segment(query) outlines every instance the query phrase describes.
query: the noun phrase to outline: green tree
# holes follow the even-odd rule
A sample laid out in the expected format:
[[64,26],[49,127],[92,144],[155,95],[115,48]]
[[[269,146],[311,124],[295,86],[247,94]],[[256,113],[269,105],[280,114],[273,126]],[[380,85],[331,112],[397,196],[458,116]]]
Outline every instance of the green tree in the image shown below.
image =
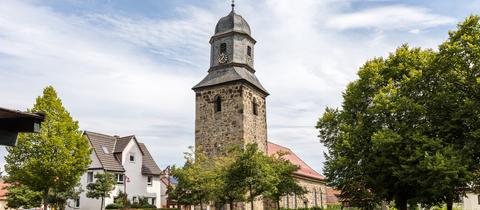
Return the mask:
[[191,205],[200,205],[201,209],[203,209],[203,205],[208,203],[214,200],[215,195],[214,193],[218,185],[217,175],[215,172],[214,161],[206,161],[206,158],[203,154],[197,153],[194,158],[193,152],[185,153],[186,164],[182,168],[172,167],[172,176],[178,180],[177,186],[169,192],[169,196],[177,200],[178,204]]
[[111,173],[106,172],[104,173],[96,173],[94,177],[95,177],[95,181],[87,185],[87,191],[86,196],[89,198],[101,199],[101,210],[104,208],[104,199],[109,196],[112,190],[114,190],[116,182],[115,175]]
[[279,153],[274,156],[270,157],[272,167],[279,182],[277,182],[273,191],[267,193],[267,197],[271,199],[276,205],[278,210],[280,210],[280,203],[281,197],[293,193],[300,196],[306,194],[307,190],[298,184],[293,175],[299,168],[299,166],[292,164],[289,160],[282,158],[288,154],[284,153]]
[[22,208],[26,209],[33,208],[40,206],[42,203],[42,194],[31,190],[27,187],[23,185],[16,184],[12,184],[14,185],[11,185],[6,188],[8,192],[6,198],[7,206],[8,208],[17,209]]
[[222,206],[225,204],[229,204],[230,210],[234,210],[234,204],[237,202],[242,202],[246,200],[246,196],[247,192],[245,188],[238,184],[242,181],[233,173],[231,173],[232,168],[232,164],[235,160],[240,151],[238,146],[233,146],[227,150],[226,156],[214,158],[216,164],[215,169],[216,171],[218,184],[215,193],[216,197],[215,199],[218,203],[218,205]]
[[[446,188],[434,193],[443,194],[443,201],[447,203],[447,208],[452,210],[452,202],[456,200],[458,194],[464,194],[466,190],[473,190],[478,192],[478,177],[480,152],[480,54],[480,29],[479,16],[474,15],[467,18],[457,26],[457,30],[449,32],[449,39],[439,46],[439,51],[431,67],[425,74],[426,92],[426,97],[430,100],[426,100],[427,114],[428,121],[430,125],[428,131],[430,135],[439,137],[455,151],[460,151],[460,155],[455,158],[464,163],[468,173],[464,181],[452,180],[448,183],[442,183]],[[464,183],[473,178],[474,182],[469,184],[467,188]]]
[[61,210],[64,210],[67,205],[67,202],[70,198],[70,200],[74,199],[78,199],[80,194],[83,190],[79,182],[75,187],[72,187],[68,189],[52,190],[49,195],[48,198],[48,202],[53,208]]
[[44,208],[47,209],[49,197],[52,191],[57,192],[64,190],[69,190],[76,186],[80,180],[80,176],[85,173],[90,162],[90,152],[88,142],[82,135],[78,128],[78,122],[73,120],[71,116],[62,105],[61,101],[53,87],[49,86],[43,90],[43,96],[37,98],[34,107],[29,111],[36,112],[41,112],[45,113],[46,118],[42,125],[41,133],[20,134],[17,142],[17,146],[7,148],[8,154],[5,159],[6,163],[5,169],[8,174],[5,182],[12,183],[17,183],[26,187],[35,192],[41,192]]
[[234,160],[228,171],[226,182],[228,186],[237,186],[246,190],[247,194],[247,199],[250,203],[252,210],[254,207],[254,202],[255,198],[261,195],[267,195],[267,193],[271,193],[276,191],[275,186],[280,181],[278,176],[276,176],[274,169],[268,156],[259,150],[257,144],[247,144],[244,149],[241,150]]
[[402,210],[407,208],[407,204],[421,203],[425,205],[435,205],[445,200],[445,188],[465,186],[468,175],[465,165],[461,157],[461,152],[455,149],[442,138],[429,132],[431,125],[426,104],[430,100],[427,96],[428,90],[424,72],[431,67],[436,54],[430,50],[422,50],[418,48],[410,49],[406,44],[399,48],[386,59],[378,58],[367,62],[359,71],[359,79],[348,85],[344,98],[342,109],[327,109],[324,115],[317,124],[320,134],[321,141],[327,146],[328,152],[325,170],[331,185],[341,190],[342,196],[365,208],[371,208],[383,200],[395,200],[397,209]]

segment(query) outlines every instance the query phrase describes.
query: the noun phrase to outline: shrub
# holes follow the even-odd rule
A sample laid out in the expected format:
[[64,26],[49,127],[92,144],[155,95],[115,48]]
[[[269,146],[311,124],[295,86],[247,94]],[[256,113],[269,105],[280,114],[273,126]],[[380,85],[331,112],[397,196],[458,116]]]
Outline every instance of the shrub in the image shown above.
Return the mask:
[[111,203],[113,204],[108,204],[106,207],[106,209],[118,209],[123,208],[123,205],[121,204],[115,203]]

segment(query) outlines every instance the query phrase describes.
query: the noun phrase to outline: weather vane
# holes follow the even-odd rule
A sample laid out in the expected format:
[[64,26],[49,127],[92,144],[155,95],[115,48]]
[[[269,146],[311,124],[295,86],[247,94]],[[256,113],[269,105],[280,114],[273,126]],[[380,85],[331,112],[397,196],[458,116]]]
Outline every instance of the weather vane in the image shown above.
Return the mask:
[[231,3],[232,9],[233,12],[234,10],[235,4],[235,0],[232,0],[232,5]]

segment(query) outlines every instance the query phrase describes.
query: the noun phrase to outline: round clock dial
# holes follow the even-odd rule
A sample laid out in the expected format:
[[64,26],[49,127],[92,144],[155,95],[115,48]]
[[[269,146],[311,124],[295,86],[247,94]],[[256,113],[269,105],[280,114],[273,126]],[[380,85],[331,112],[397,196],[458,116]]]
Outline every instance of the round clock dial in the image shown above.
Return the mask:
[[228,61],[228,57],[229,56],[225,55],[225,53],[222,53],[221,54],[220,53],[218,57],[218,61],[220,64],[224,64]]

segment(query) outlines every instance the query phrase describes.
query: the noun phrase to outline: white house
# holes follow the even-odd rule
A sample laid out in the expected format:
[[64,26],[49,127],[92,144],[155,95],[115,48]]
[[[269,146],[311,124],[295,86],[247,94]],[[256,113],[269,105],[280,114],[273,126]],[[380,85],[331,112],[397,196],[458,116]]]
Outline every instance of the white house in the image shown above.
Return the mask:
[[[88,172],[81,177],[81,182],[82,188],[86,189],[87,185],[95,180],[94,175],[98,173],[108,172],[116,174],[117,183],[109,198],[105,198],[105,206],[114,202],[114,198],[118,195],[119,191],[126,192],[129,200],[135,202],[140,197],[148,198],[149,203],[158,207],[162,207],[161,200],[161,185],[160,176],[162,172],[155,162],[144,144],[139,142],[134,135],[124,137],[112,136],[88,131],[84,131],[84,135],[88,140],[93,151],[91,155],[92,162],[89,167]],[[101,199],[86,198],[86,190],[80,194],[80,199],[68,201],[67,209],[99,209],[101,204]]]

